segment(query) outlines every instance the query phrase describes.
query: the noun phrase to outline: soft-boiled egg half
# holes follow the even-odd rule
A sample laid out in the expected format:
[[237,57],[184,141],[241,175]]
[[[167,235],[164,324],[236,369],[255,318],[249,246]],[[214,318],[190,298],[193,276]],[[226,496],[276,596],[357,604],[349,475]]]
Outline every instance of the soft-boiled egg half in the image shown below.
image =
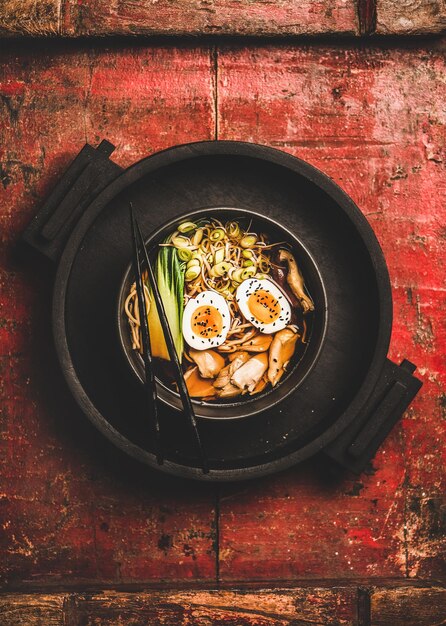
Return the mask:
[[187,302],[183,314],[182,330],[184,338],[188,345],[197,350],[203,350],[219,346],[224,343],[228,332],[230,328],[231,318],[229,307],[224,297],[218,293],[210,290],[206,290]]
[[289,324],[291,317],[291,305],[281,289],[268,279],[253,279],[247,279],[240,284],[236,292],[236,301],[241,312],[247,321],[250,322],[263,333],[268,334],[274,333],[284,328]]

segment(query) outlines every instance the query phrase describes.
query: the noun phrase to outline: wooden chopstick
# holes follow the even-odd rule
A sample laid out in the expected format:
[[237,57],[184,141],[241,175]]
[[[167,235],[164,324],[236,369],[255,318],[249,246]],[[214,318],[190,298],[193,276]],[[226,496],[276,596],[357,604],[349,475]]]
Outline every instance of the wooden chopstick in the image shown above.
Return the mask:
[[149,260],[147,252],[138,222],[134,217],[136,228],[141,244],[141,248],[143,252],[143,260],[145,263],[153,293],[165,339],[170,359],[174,365],[175,378],[183,406],[184,412],[194,433],[201,460],[201,465],[203,473],[209,473],[207,457],[199,433],[195,414],[189,393],[186,385],[169,324],[161,297],[151,264]]
[[[141,336],[142,336],[143,357],[145,372],[145,391],[147,408],[153,424],[155,433],[155,452],[158,464],[163,464],[163,454],[161,441],[160,426],[158,417],[157,396],[149,331],[148,326],[148,314],[145,301],[144,287],[141,268],[142,266],[140,255],[141,244],[138,240],[139,234],[137,230],[136,219],[134,215],[132,203],[129,204],[130,214],[133,250],[133,262],[140,317]],[[145,249],[144,244],[141,246]]]

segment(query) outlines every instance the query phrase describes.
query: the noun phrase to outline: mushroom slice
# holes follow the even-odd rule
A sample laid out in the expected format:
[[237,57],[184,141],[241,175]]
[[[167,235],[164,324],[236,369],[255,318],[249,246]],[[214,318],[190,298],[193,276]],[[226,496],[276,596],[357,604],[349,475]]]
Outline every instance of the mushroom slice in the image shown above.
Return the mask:
[[300,335],[293,327],[288,327],[275,334],[269,353],[269,359],[268,378],[273,387],[278,383],[282,376],[289,361],[294,353],[297,340]]
[[263,391],[268,383],[268,380],[265,374],[257,384],[253,391],[252,390],[252,395],[258,394],[259,393]]
[[231,383],[243,391],[252,392],[266,371],[268,366],[268,358],[267,353],[263,352],[249,359],[246,363],[236,370],[231,379]]
[[249,341],[243,343],[241,347],[245,350],[249,352],[264,352],[268,350],[270,346],[273,339],[274,338],[270,335],[263,334],[259,333]]
[[226,398],[233,397],[239,395],[240,395],[240,388],[228,382],[224,387],[216,390],[216,393],[218,397],[222,398]]
[[208,398],[215,397],[216,391],[213,385],[213,380],[202,378],[199,374],[198,367],[194,367],[186,371],[184,377],[189,394],[191,397]]
[[286,261],[288,265],[287,281],[293,293],[299,300],[303,309],[304,313],[314,310],[314,305],[310,297],[304,292],[304,280],[293,255],[287,250],[281,249],[279,253],[279,259],[282,261]]
[[216,389],[221,389],[227,385],[230,381],[230,377],[229,372],[230,364],[226,366],[220,371],[220,372],[218,376],[215,380],[213,384]]
[[213,350],[196,350],[191,348],[189,351],[189,355],[198,367],[200,374],[203,378],[215,378],[219,373],[225,364],[225,358]]
[[244,352],[238,352],[231,355],[230,360],[231,362],[221,370],[217,378],[214,383],[215,388],[222,388],[229,384],[230,380],[234,372],[246,362],[249,358],[249,353],[242,351]]

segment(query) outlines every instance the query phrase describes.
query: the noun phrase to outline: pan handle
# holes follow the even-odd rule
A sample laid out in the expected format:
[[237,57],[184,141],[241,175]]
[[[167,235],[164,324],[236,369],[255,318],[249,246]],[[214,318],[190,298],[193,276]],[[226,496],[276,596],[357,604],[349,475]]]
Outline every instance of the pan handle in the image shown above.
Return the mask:
[[53,261],[57,261],[63,250],[70,234],[86,208],[107,185],[124,170],[108,158],[116,147],[105,139],[96,148],[86,143],[66,170],[38,213],[27,227],[22,236],[22,240]]
[[355,420],[331,443],[324,450],[325,454],[345,468],[357,473],[361,473],[372,459],[392,428],[407,408],[422,386],[422,382],[412,374],[417,367],[409,361],[404,359],[400,366],[386,358],[382,373],[374,390]]

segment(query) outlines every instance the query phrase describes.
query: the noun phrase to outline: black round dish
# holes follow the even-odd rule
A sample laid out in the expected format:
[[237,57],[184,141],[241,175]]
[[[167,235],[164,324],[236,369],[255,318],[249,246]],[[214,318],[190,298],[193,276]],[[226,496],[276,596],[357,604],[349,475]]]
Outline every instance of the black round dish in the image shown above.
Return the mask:
[[[299,357],[293,361],[289,371],[274,389],[269,388],[264,392],[252,397],[246,396],[237,401],[219,401],[208,402],[193,400],[196,415],[204,419],[240,419],[271,408],[297,389],[303,382],[315,363],[322,347],[325,334],[327,304],[323,283],[314,260],[298,237],[285,229],[280,224],[252,211],[226,207],[210,207],[179,216],[163,225],[147,237],[145,242],[150,256],[155,256],[159,244],[172,232],[179,223],[188,221],[195,222],[201,218],[216,217],[222,221],[241,220],[251,223],[253,232],[265,232],[269,234],[272,241],[285,241],[290,245],[305,278],[307,288],[315,303],[315,312],[308,315],[309,331],[307,344],[299,351]],[[132,349],[128,321],[124,308],[124,303],[134,279],[131,262],[127,268],[120,286],[117,308],[117,325],[119,338],[125,358],[131,370],[143,385],[145,377],[143,361],[139,353]],[[178,394],[164,384],[157,377],[157,394],[159,399],[174,409],[182,410],[182,405]]]
[[[55,343],[65,377],[79,405],[97,428],[120,448],[141,461],[168,473],[203,480],[237,480],[268,474],[296,463],[323,449],[351,424],[378,383],[385,363],[392,323],[392,306],[388,274],[382,252],[367,221],[350,198],[323,173],[299,159],[267,147],[237,142],[205,142],[172,148],[140,161],[117,177],[90,204],[74,228],[61,257],[55,283],[53,315]],[[128,215],[128,201],[132,201],[143,232],[148,234],[182,213],[210,206],[232,206],[264,215],[298,236],[316,265],[326,294],[327,310],[323,345],[304,381],[278,403],[242,420],[199,420],[201,436],[209,456],[211,472],[203,476],[193,440],[180,413],[160,404],[160,417],[166,453],[166,463],[158,468],[151,446],[152,437],[144,409],[144,392],[122,356],[116,330],[116,304],[122,278],[132,254]]]

